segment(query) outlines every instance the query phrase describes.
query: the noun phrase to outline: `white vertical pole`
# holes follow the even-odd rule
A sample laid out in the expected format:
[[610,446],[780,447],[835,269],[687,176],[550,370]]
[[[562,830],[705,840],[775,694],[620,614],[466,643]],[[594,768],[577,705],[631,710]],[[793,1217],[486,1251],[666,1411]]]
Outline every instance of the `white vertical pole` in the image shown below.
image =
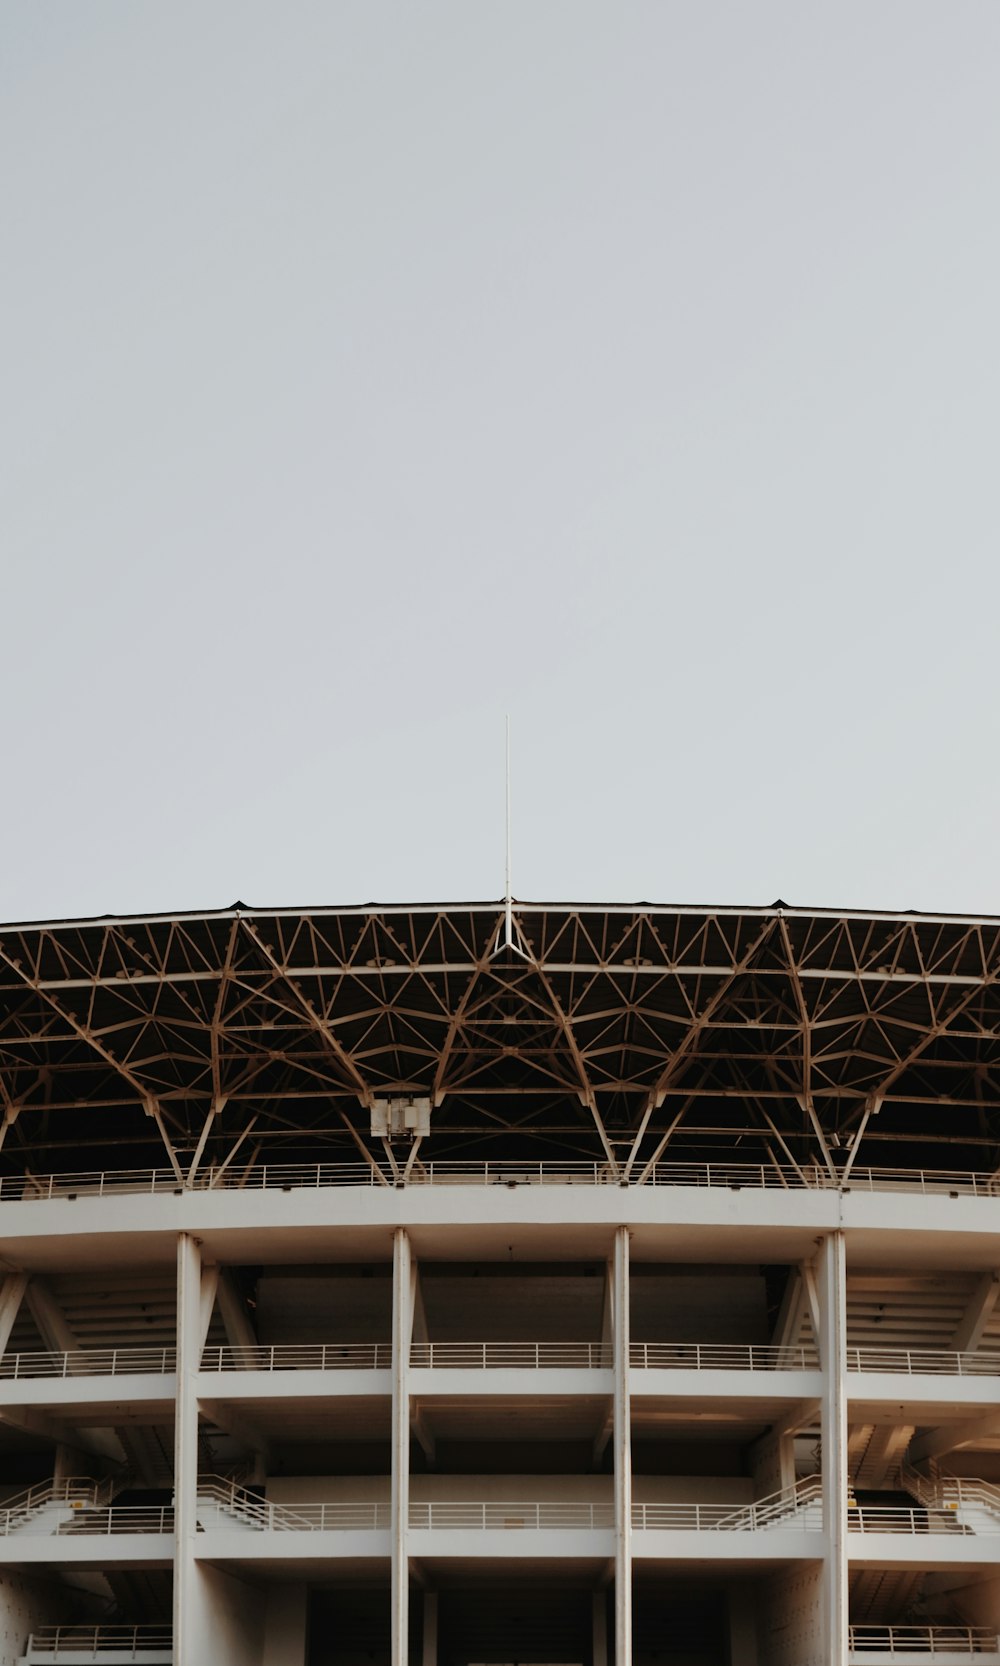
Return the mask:
[[512,842],[511,819],[511,766],[510,743],[510,719],[508,714],[505,721],[505,833],[506,837],[505,850],[505,944],[510,947],[513,942],[512,897]]
[[408,1666],[409,1572],[407,1547],[409,1503],[409,1358],[412,1334],[413,1290],[411,1253],[408,1235],[402,1228],[395,1230],[393,1247],[392,1412],[391,1522],[392,1526],[391,1569],[391,1666]]
[[822,1623],[823,1659],[829,1666],[841,1666],[847,1658],[848,1634],[847,1516],[846,1315],[846,1265],[844,1233],[839,1231],[825,1236],[818,1256],[817,1279],[820,1314],[819,1348],[823,1383],[821,1425],[823,1523],[827,1544],[823,1573]]
[[175,1538],[173,1604],[174,1666],[203,1666],[208,1640],[198,1636],[195,1553],[197,1526],[198,1444],[198,1404],[195,1385],[202,1343],[201,1257],[197,1240],[190,1235],[181,1233],[177,1243],[176,1395],[175,1416],[174,1510]]
[[627,1228],[621,1225],[616,1231],[614,1247],[614,1427],[615,1539],[615,1666],[631,1666],[632,1630],[631,1504],[632,1498],[629,1379],[629,1237]]

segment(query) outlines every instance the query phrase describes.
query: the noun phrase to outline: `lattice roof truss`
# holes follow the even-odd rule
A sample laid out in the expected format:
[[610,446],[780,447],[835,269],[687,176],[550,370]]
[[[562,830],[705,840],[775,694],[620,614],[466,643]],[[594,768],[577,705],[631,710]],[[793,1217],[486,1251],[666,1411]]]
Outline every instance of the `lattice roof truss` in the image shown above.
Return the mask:
[[[210,1163],[368,1159],[402,1169],[424,1159],[599,1159],[630,1180],[642,1179],[657,1156],[819,1163],[840,1174],[854,1163],[995,1169],[1000,1165],[1000,921],[987,918],[809,912],[791,908],[715,909],[515,904],[510,935],[502,903],[468,905],[268,911],[238,907],[214,913],[0,926],[0,1168],[17,1174],[172,1163],[179,1179]],[[372,1134],[372,1106],[407,1096],[431,1100],[430,1135],[400,1148]]]

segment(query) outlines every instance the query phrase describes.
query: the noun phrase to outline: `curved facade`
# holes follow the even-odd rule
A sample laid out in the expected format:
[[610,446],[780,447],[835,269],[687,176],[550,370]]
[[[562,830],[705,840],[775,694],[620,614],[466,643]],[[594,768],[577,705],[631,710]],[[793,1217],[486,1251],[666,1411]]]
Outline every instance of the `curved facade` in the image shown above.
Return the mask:
[[131,1659],[187,1666],[500,1666],[804,1666],[929,1658],[1000,1666],[1000,1073],[996,1071],[1000,923],[987,919],[766,910],[488,905],[258,911],[0,926],[0,1663]]

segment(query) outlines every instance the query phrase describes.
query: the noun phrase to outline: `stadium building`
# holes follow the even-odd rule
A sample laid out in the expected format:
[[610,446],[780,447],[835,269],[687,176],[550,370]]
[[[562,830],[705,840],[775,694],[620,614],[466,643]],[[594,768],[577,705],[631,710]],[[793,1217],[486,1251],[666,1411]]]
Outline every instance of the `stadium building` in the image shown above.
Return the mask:
[[1000,1665],[1000,920],[802,910],[473,904],[217,913],[0,926],[0,1666],[137,1662],[168,1666],[748,1666]]

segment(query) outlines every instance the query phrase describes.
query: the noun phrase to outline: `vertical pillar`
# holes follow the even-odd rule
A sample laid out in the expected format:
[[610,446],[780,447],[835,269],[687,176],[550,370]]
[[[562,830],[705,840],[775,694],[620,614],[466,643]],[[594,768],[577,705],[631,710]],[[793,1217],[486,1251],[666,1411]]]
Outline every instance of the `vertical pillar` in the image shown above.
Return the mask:
[[438,1650],[438,1592],[424,1589],[423,1598],[423,1641],[422,1666],[437,1666]]
[[53,1480],[57,1483],[70,1478],[75,1474],[78,1467],[78,1461],[72,1449],[63,1442],[56,1443],[53,1471]]
[[391,1666],[408,1666],[409,1576],[408,1557],[409,1467],[409,1359],[412,1334],[413,1298],[413,1270],[408,1233],[401,1228],[394,1232],[393,1249],[391,1523]]
[[6,1275],[0,1283],[0,1358],[5,1354],[28,1283],[28,1274],[21,1272],[13,1272]]
[[177,1295],[174,1502],[175,1537],[173,1603],[174,1666],[204,1666],[204,1640],[199,1637],[195,1553],[197,1521],[198,1451],[198,1404],[196,1392],[196,1375],[200,1360],[202,1333],[201,1259],[198,1242],[189,1234],[180,1234],[177,1245]]
[[846,1319],[846,1264],[844,1234],[839,1231],[825,1236],[817,1259],[817,1291],[820,1323],[818,1340],[823,1383],[821,1426],[823,1521],[827,1545],[823,1572],[822,1615],[823,1660],[830,1666],[840,1666],[847,1658],[848,1636],[847,1525]]
[[607,1590],[602,1588],[592,1594],[592,1657],[591,1666],[608,1666],[607,1631]]
[[629,1235],[626,1226],[616,1229],[613,1263],[614,1379],[615,1579],[615,1666],[631,1666],[632,1630],[631,1502],[632,1498],[629,1376]]

